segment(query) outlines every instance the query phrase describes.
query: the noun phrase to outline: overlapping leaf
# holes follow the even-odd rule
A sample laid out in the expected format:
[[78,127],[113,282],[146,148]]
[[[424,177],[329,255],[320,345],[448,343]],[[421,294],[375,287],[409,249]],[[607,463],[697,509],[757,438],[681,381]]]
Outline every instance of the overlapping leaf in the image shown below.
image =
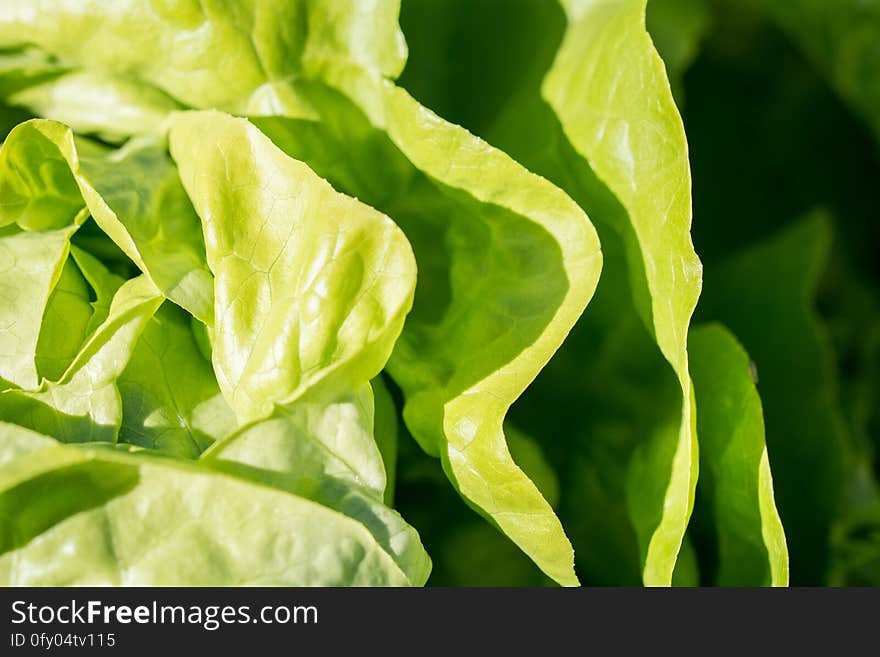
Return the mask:
[[[423,584],[427,572],[418,570],[420,579],[410,580],[362,524],[328,508],[258,481],[178,461],[108,450],[50,446],[48,437],[37,439],[5,424],[0,430],[3,456],[19,455],[0,469],[0,507],[7,522],[0,544],[0,581],[7,585],[377,585]],[[53,495],[37,494],[50,487]]]
[[196,458],[215,441],[228,435],[238,427],[235,417],[222,396],[210,364],[201,355],[190,327],[190,322],[182,311],[166,304],[147,323],[126,367],[119,375],[118,384],[122,407],[119,441],[184,458]]
[[690,337],[689,343],[696,400],[699,406],[698,425],[701,449],[701,475],[699,491],[705,495],[705,503],[710,506],[718,552],[716,582],[723,586],[784,586],[788,584],[788,555],[783,527],[775,505],[773,483],[764,432],[763,414],[748,356],[732,335],[720,325],[712,324],[698,327]]

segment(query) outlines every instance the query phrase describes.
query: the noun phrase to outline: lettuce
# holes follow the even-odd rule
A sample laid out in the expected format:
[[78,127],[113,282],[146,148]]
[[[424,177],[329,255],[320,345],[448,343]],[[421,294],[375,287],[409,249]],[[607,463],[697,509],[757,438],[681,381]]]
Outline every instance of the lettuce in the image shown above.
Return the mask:
[[721,585],[744,586],[786,586],[789,578],[789,558],[783,526],[775,505],[773,480],[770,470],[768,448],[765,441],[762,407],[753,378],[754,374],[748,355],[728,330],[719,324],[706,324],[696,329],[689,340],[696,399],[700,409],[698,424],[701,440],[701,487],[705,492],[704,500],[711,508],[718,552],[716,582]]
[[[775,227],[767,217],[804,215],[827,199],[796,195],[762,204],[760,180],[774,180],[773,158],[728,156],[718,165],[706,134],[722,124],[711,67],[733,56],[718,30],[789,32],[845,102],[871,122],[870,51],[860,30],[845,53],[829,50],[812,20],[833,13],[835,44],[855,30],[855,6],[832,11],[821,2],[722,4],[673,0],[372,0],[204,0],[199,2],[8,0],[0,17],[0,502],[0,581],[7,584],[364,585],[547,585],[781,585],[866,577],[855,529],[876,509],[871,436],[877,370],[861,366],[841,404],[833,348],[870,356],[873,342],[851,329],[857,303],[839,303],[820,318],[813,307],[832,247],[849,281],[870,279],[858,221],[834,233],[829,219]],[[729,213],[729,185],[754,201],[755,212]],[[863,301],[876,295],[871,281],[860,286]],[[781,86],[781,107],[799,97]],[[853,189],[851,177],[826,189]],[[834,217],[851,213],[831,203]]]
[[[5,452],[14,458],[0,470],[0,503],[10,521],[4,534],[0,571],[6,584],[23,585],[325,585],[391,585],[422,584],[428,572],[423,552],[403,571],[364,524],[321,504],[252,478],[196,466],[185,461],[131,454],[96,447],[79,449],[56,445],[51,438],[22,434],[23,429],[6,429]],[[24,453],[15,454],[15,440],[28,444]],[[47,486],[54,491],[50,497],[38,493]]]
[[[547,22],[546,40],[560,44],[547,70],[538,70],[517,89],[505,90],[507,108],[502,107],[495,125],[484,126],[487,135],[526,163],[567,190],[597,222],[609,269],[626,278],[627,291],[615,293],[608,326],[633,312],[639,315],[680,382],[679,400],[670,402],[681,417],[676,430],[666,422],[648,430],[630,462],[632,449],[624,457],[633,505],[629,510],[638,537],[644,582],[668,585],[692,505],[697,472],[697,448],[686,349],[687,326],[700,290],[701,268],[690,241],[690,180],[683,129],[662,66],[645,29],[645,2],[574,2],[565,4],[565,23]],[[621,249],[609,249],[608,243],[620,241]],[[634,104],[634,95],[650,100]],[[632,298],[625,302],[619,293]]]

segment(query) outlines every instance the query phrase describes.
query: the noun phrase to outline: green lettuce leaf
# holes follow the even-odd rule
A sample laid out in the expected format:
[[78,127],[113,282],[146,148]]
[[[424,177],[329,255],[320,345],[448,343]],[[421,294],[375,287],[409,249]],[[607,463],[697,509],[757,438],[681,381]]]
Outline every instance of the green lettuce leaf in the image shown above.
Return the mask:
[[[22,89],[5,97],[9,105],[27,107],[36,115],[75,127],[78,133],[96,135],[108,141],[121,141],[128,135],[159,131],[168,114],[180,108],[178,104],[156,89],[121,76],[110,76],[91,72],[76,71],[27,85]],[[6,77],[0,71],[0,85]]]
[[721,324],[702,325],[692,332],[688,343],[698,412],[698,427],[700,438],[701,479],[697,494],[711,507],[717,538],[718,562],[716,580],[720,586],[786,586],[788,582],[788,555],[783,527],[774,500],[773,482],[765,439],[761,402],[753,379],[748,356],[733,336]]
[[252,423],[226,439],[217,443],[204,454],[203,461],[215,467],[268,482],[275,487],[318,502],[364,524],[412,582],[423,582],[427,579],[431,565],[414,530],[407,525],[398,514],[382,503],[385,481],[383,462],[373,439],[373,394],[368,384],[360,390],[330,400],[312,393],[287,406],[277,406],[270,418]]
[[120,375],[117,383],[122,405],[122,416],[118,441],[183,458],[196,458],[215,441],[227,436],[237,428],[235,417],[222,396],[210,364],[201,355],[190,327],[190,321],[181,309],[165,304],[148,322],[136,345],[126,368]]
[[[94,300],[90,302],[92,307],[92,313],[89,325],[86,331],[87,335],[91,335],[109,316],[113,298],[125,280],[109,271],[102,263],[89,253],[73,245],[71,249],[71,256],[90,287]],[[82,231],[78,231],[76,237],[80,236]]]
[[378,374],[387,360],[411,304],[415,280],[415,262],[406,239],[390,219],[351,198],[338,193],[304,164],[285,155],[248,121],[217,113],[180,113],[173,121],[169,142],[184,183],[204,223],[209,264],[215,276],[215,323],[213,333],[213,360],[220,387],[243,423],[270,414],[274,403],[289,404],[311,390],[353,390]]
[[[0,337],[0,382],[0,389],[14,386],[27,389],[35,388],[39,383],[37,356],[41,325],[54,288],[62,276],[69,249],[69,241],[73,227],[43,232],[20,232],[0,237]],[[59,344],[54,346],[66,352]]]
[[141,276],[125,283],[115,295],[107,318],[88,340],[64,374],[57,382],[43,381],[41,385],[32,390],[7,390],[0,393],[0,409],[3,419],[53,437],[62,442],[115,442],[122,414],[116,382],[129,360],[141,333],[164,299],[147,277]]
[[80,213],[85,205],[77,186],[77,181],[71,163],[76,161],[76,149],[72,134],[67,127],[57,123],[35,119],[16,126],[6,139],[0,152],[0,195],[3,199],[0,209],[0,226],[15,223],[25,231],[45,231],[77,225],[88,217]]
[[370,586],[423,584],[426,572],[420,580],[410,580],[363,525],[322,505],[257,481],[178,460],[93,448],[79,448],[30,443],[31,436],[18,436],[0,426],[1,454],[19,454],[0,469],[0,508],[8,522],[0,538],[0,581],[5,585],[194,585]]
[[328,394],[318,391],[287,405],[277,405],[270,417],[252,423],[215,445],[205,454],[205,458],[241,463],[296,480],[305,480],[305,485],[318,486],[323,479],[332,478],[348,482],[371,492],[373,496],[382,499],[385,487],[385,474],[380,453],[373,437],[373,394],[368,384],[353,392]]
[[76,264],[73,258],[67,257],[59,277],[45,307],[36,347],[35,362],[39,377],[55,382],[61,377],[76,356],[91,331],[89,330],[93,319],[94,309],[91,303],[91,289]]
[[[664,69],[645,29],[645,0],[610,2],[571,0],[563,3],[570,23],[556,58],[542,84],[542,93],[557,115],[566,136],[624,208],[629,221],[613,226],[623,236],[634,299],[638,310],[679,379],[682,398],[680,430],[646,446],[635,461],[631,495],[639,502],[634,518],[644,556],[644,580],[646,584],[668,584],[692,506],[697,475],[697,447],[691,382],[688,374],[687,327],[701,288],[701,266],[691,244],[690,174],[684,130],[670,92]],[[662,498],[650,494],[664,481]]]
[[181,185],[177,172],[162,143],[145,139],[131,142],[118,151],[107,153],[90,149],[80,154],[78,175],[83,196],[96,223],[142,271],[149,276],[166,297],[187,310],[203,322],[213,322],[212,279],[205,260],[205,247],[199,221]]

